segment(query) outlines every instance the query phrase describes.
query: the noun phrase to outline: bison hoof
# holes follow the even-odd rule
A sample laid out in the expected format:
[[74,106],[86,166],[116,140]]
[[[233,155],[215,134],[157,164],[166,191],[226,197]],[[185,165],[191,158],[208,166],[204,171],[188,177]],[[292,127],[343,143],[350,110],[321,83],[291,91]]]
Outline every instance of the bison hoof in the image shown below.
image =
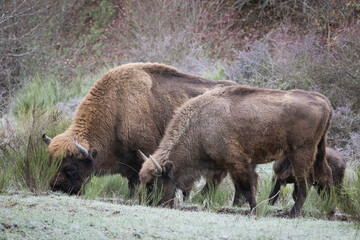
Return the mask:
[[299,216],[300,215],[300,211],[299,210],[295,210],[294,207],[290,210],[289,215],[288,217],[291,218],[295,218]]

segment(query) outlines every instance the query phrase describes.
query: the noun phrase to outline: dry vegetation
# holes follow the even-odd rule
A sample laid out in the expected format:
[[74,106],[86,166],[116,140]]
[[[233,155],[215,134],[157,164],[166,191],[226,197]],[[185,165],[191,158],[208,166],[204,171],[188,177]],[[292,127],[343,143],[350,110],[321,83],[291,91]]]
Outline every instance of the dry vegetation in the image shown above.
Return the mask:
[[[347,199],[341,207],[348,217],[358,221],[360,217],[360,187],[357,178],[360,174],[360,2],[353,0],[234,0],[228,1],[186,0],[182,1],[170,0],[141,1],[131,0],[58,0],[19,0],[15,1],[3,0],[0,5],[0,190],[3,194],[24,189],[39,193],[48,190],[47,180],[57,164],[46,165],[46,151],[39,138],[44,131],[53,136],[63,131],[69,125],[69,116],[76,105],[100,74],[114,66],[127,62],[146,61],[166,63],[186,72],[198,74],[214,79],[231,79],[241,84],[270,88],[285,89],[297,88],[318,91],[328,96],[332,103],[334,110],[332,127],[328,136],[329,145],[337,149],[346,157],[348,166],[346,185]],[[93,198],[100,197],[104,198],[127,195],[126,185],[109,177],[102,181],[97,178],[84,187],[86,197]],[[223,193],[207,200],[193,198],[198,205],[216,209],[228,203],[232,190],[220,188]],[[326,214],[318,214],[320,210],[313,210],[315,203],[307,208],[305,215],[323,218]],[[288,206],[291,193],[287,189],[280,200],[281,208]],[[265,184],[259,190],[269,188],[269,184]],[[264,216],[268,210],[264,208]]]

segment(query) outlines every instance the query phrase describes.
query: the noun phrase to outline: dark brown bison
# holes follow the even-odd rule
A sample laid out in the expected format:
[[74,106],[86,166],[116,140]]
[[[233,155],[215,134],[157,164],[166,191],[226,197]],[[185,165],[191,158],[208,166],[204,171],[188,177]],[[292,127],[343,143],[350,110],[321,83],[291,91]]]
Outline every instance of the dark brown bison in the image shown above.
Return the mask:
[[[292,170],[290,162],[285,160],[280,160],[275,162],[273,166],[274,175],[272,180],[274,184],[274,187],[269,196],[270,204],[274,204],[278,198],[278,194],[280,190],[281,186],[286,186],[286,184],[291,183],[295,183],[295,179]],[[343,181],[345,172],[346,164],[344,157],[339,152],[334,149],[327,147],[326,150],[326,159],[328,164],[332,171],[333,183],[337,188],[341,188],[341,185]],[[294,184],[293,199],[295,200],[297,196],[298,186]],[[313,182],[313,186],[318,187],[319,192],[323,189],[317,182]]]
[[52,180],[50,184],[53,190],[59,190],[72,194],[78,193],[85,180],[95,173],[119,173],[128,179],[131,193],[139,179],[138,174],[143,161],[136,156],[136,149],[142,149],[147,155],[155,150],[164,134],[166,125],[170,120],[176,108],[189,99],[199,95],[212,88],[219,86],[236,85],[230,81],[213,81],[180,72],[176,69],[162,64],[146,63],[135,63],[120,66],[109,71],[96,82],[79,105],[73,119],[71,126],[63,133],[52,139],[43,134],[43,139],[48,145],[48,151],[50,159],[59,156],[63,157],[61,167]]
[[243,86],[230,86],[209,91],[187,102],[178,110],[169,124],[158,148],[150,158],[145,160],[140,172],[141,185],[151,191],[155,178],[159,188],[163,188],[163,195],[159,204],[167,206],[173,206],[176,187],[186,191],[201,176],[206,176],[210,171],[211,175],[214,169],[226,169],[230,175],[234,183],[236,191],[244,196],[252,210],[256,205],[255,197],[256,183],[255,165],[282,159],[287,159],[291,162],[298,189],[296,201],[290,212],[290,217],[298,216],[306,198],[306,183],[309,182],[311,166],[316,165],[315,177],[320,186],[329,187],[332,183],[331,170],[325,159],[326,136],[331,120],[332,112],[329,100],[319,93],[296,90],[285,91],[254,88]]

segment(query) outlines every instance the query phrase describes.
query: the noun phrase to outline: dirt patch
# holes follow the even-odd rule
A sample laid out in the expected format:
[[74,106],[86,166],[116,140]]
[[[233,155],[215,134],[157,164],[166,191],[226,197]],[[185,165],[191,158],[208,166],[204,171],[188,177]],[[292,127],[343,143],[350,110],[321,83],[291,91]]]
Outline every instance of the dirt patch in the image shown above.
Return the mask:
[[5,230],[14,229],[12,228],[16,228],[19,226],[16,224],[10,224],[4,223],[0,223],[1,227],[3,231]]
[[234,214],[239,215],[237,214],[244,215],[248,215],[250,214],[250,210],[236,209],[232,208],[228,208],[224,207],[224,208],[219,209],[216,211],[217,213],[230,214]]
[[180,206],[178,209],[182,211],[186,211],[197,212],[201,211],[200,207],[196,206]]

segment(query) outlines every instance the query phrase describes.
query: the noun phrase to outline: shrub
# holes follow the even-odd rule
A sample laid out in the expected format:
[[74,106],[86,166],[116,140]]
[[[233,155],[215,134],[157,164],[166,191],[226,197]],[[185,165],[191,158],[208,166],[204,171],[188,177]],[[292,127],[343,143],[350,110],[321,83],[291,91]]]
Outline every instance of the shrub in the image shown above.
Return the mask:
[[[340,106],[334,109],[333,112],[332,122],[330,132],[328,135],[328,141],[330,145],[342,150],[346,155],[345,150],[350,152],[349,146],[356,144],[360,144],[357,138],[355,133],[360,130],[360,116],[354,112],[349,104],[345,106]],[[346,160],[349,160],[349,156],[347,156]]]
[[[124,8],[124,31],[120,32],[121,36],[120,39],[126,39],[127,48],[130,49],[127,61],[148,61],[164,63],[182,67],[183,63],[195,60],[197,63],[199,59],[207,59],[209,55],[216,56],[223,56],[227,54],[236,41],[236,36],[232,32],[237,20],[236,15],[237,1],[229,2],[219,0],[213,1],[202,1],[194,0],[178,1],[172,0],[150,1],[137,1],[129,0]],[[196,73],[201,73],[202,69]],[[193,62],[188,63],[190,66]]]
[[35,72],[46,70],[53,71],[54,69],[54,60],[59,61],[59,57],[54,54],[60,47],[59,39],[61,35],[61,27],[67,20],[63,14],[73,7],[73,1],[29,0],[31,1],[9,1],[0,3],[0,34],[1,38],[0,45],[0,95],[3,100],[0,105],[0,115],[5,107],[9,97],[13,96],[16,91],[22,87],[24,83],[24,79],[34,76]]

